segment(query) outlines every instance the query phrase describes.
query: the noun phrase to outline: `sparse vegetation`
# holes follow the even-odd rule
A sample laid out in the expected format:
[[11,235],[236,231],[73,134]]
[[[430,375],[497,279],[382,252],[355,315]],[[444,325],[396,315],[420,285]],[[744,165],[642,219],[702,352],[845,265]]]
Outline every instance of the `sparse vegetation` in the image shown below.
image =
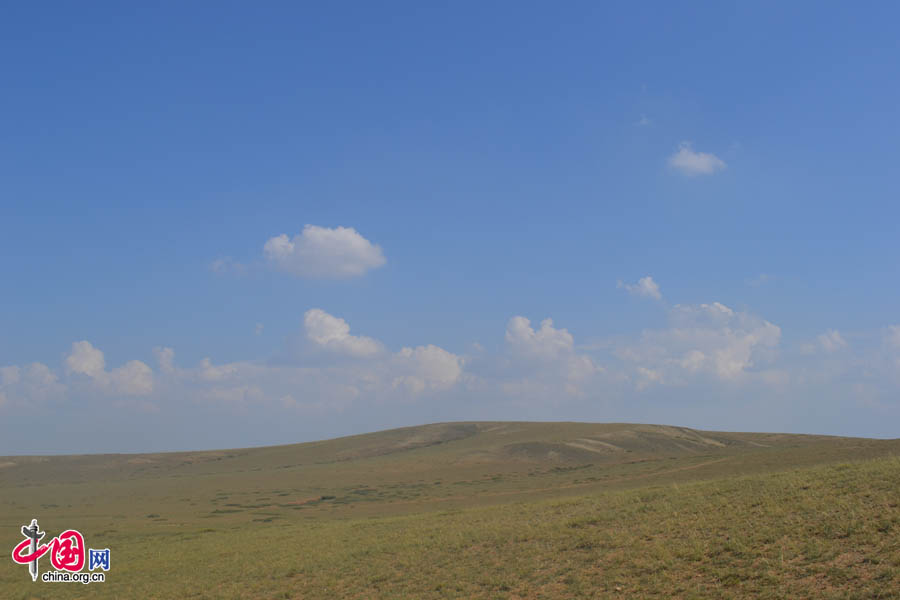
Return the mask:
[[0,570],[0,597],[199,598],[749,598],[888,598],[900,596],[900,442],[812,436],[713,433],[653,426],[570,424],[483,423],[436,425],[292,446],[227,451],[134,456],[47,457],[42,461],[12,457],[0,483],[0,530],[9,548],[19,541],[18,528],[35,516],[48,533],[80,528],[88,543],[111,548],[113,566],[106,583],[89,585],[32,583],[22,568],[8,560]]

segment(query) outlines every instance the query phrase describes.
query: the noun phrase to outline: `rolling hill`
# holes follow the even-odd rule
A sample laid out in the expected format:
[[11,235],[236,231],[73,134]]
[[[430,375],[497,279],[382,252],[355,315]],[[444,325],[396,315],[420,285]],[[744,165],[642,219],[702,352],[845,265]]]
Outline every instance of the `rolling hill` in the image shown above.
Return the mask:
[[[91,546],[111,547],[115,566],[106,583],[91,586],[91,597],[178,597],[185,588],[200,597],[579,597],[583,593],[555,574],[545,581],[523,572],[500,583],[474,587],[486,559],[465,560],[479,535],[491,532],[507,540],[525,535],[521,546],[507,542],[491,553],[492,572],[502,572],[502,559],[538,561],[551,572],[568,539],[581,540],[603,520],[631,522],[653,539],[676,530],[679,519],[660,507],[683,506],[685,525],[698,545],[706,538],[696,532],[705,507],[712,530],[742,524],[749,539],[757,528],[786,527],[763,514],[784,512],[784,482],[804,480],[807,489],[822,488],[818,498],[841,499],[841,488],[826,484],[865,470],[879,476],[852,478],[864,493],[875,494],[900,474],[900,441],[787,434],[713,432],[659,425],[570,423],[472,422],[425,425],[315,442],[272,447],[179,453],[0,457],[0,531],[10,549],[20,540],[19,527],[36,517],[47,532],[78,528]],[[53,597],[78,597],[79,586],[32,583],[23,568],[8,561],[0,570],[0,587],[16,591],[14,597],[52,592]],[[222,563],[265,574],[267,561],[290,575],[239,585],[220,569]],[[427,555],[448,570],[425,578],[402,573]],[[880,509],[888,531],[893,531],[899,509],[887,501]],[[291,549],[286,558],[268,556],[263,538]],[[626,560],[617,571],[633,592],[639,583]],[[525,560],[518,553],[541,536],[546,537],[545,555],[533,547]],[[643,596],[675,589],[647,580]],[[623,531],[621,541],[639,555],[641,542]],[[568,575],[573,581],[592,580],[581,566]],[[846,508],[856,517],[873,508],[864,503]],[[712,579],[700,579],[701,597],[708,597]],[[340,552],[319,547],[324,539],[340,546]],[[896,561],[900,555],[896,542],[885,556]],[[317,549],[311,553],[296,546],[300,539]],[[610,547],[597,546],[597,559],[609,555]],[[685,567],[670,555],[667,570]],[[799,511],[812,498],[793,498]],[[412,530],[434,543],[405,537]],[[191,556],[191,568],[178,562],[178,556]],[[647,520],[640,520],[639,506],[647,507]],[[459,566],[445,549],[456,548]],[[168,573],[161,584],[153,573]],[[887,571],[896,575],[900,561]]]

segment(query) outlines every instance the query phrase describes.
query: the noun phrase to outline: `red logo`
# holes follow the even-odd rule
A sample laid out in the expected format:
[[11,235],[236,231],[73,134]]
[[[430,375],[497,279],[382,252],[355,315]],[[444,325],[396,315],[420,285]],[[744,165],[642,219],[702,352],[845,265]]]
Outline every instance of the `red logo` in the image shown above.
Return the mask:
[[85,547],[83,535],[76,530],[67,530],[52,539],[49,543],[41,544],[34,551],[30,551],[31,539],[25,539],[14,548],[12,555],[14,561],[19,564],[29,564],[50,552],[51,565],[56,569],[74,572],[82,571],[85,561]]

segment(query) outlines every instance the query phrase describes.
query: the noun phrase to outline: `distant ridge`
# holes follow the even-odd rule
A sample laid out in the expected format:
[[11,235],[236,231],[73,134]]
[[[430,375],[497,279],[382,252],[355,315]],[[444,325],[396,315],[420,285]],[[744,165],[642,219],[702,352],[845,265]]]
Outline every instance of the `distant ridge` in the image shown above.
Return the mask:
[[491,422],[450,422],[398,428],[319,441],[263,447],[186,452],[154,453],[0,457],[0,477],[11,482],[51,480],[59,482],[100,478],[104,480],[150,476],[226,473],[251,469],[262,471],[318,465],[360,463],[367,461],[411,461],[434,468],[495,465],[503,469],[524,468],[528,465],[612,465],[663,459],[684,459],[700,456],[739,456],[750,453],[781,454],[784,466],[791,464],[784,453],[790,451],[799,456],[802,450],[817,447],[824,457],[845,454],[850,457],[867,449],[896,445],[898,441],[802,434],[718,432],[663,425],[618,423],[548,422]]

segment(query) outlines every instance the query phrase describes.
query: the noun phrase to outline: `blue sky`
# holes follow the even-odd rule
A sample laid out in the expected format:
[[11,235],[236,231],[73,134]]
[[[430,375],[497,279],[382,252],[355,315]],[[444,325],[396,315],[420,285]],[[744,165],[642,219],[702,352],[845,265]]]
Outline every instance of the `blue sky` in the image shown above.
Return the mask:
[[145,451],[283,443],[440,420],[557,419],[667,423],[715,429],[808,432],[900,437],[900,284],[896,166],[900,157],[897,8],[887,3],[864,10],[838,3],[655,3],[457,3],[444,7],[411,3],[273,4],[240,3],[103,4],[8,7],[0,24],[0,293],[0,453]]

